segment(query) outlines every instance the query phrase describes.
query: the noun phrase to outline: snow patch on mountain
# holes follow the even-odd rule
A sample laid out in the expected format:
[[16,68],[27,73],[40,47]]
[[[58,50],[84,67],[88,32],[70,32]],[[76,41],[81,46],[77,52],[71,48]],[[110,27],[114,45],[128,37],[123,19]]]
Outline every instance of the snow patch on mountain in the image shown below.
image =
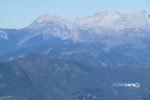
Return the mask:
[[33,35],[25,37],[25,38],[20,41],[17,45],[18,46],[22,46],[27,42],[38,35],[40,34],[33,34]]
[[7,32],[6,34],[4,31],[0,30],[0,41],[2,39],[7,40],[8,38]]
[[44,55],[46,55],[52,51],[54,49],[52,47],[50,48],[44,52]]

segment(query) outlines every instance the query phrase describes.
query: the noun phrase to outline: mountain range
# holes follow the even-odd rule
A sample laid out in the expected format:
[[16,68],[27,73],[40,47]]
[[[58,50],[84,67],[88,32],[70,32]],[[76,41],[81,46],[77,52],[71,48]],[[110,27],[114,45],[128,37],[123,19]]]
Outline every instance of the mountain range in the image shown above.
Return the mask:
[[[82,18],[78,18],[73,21],[58,16],[42,15],[27,27],[19,29],[0,29],[0,100],[71,100],[150,100],[150,86],[149,88],[150,80],[149,78],[150,64],[150,12],[145,11],[141,11],[134,13],[123,14],[118,12],[108,11],[103,11],[95,14],[95,15]],[[141,88],[127,87],[116,87],[112,85],[116,83],[139,83]]]

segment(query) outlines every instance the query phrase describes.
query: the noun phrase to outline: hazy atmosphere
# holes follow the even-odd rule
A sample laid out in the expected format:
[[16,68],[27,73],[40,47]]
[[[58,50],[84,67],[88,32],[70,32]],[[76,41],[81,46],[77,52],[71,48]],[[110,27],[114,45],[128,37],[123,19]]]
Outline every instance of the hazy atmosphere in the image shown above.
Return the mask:
[[77,17],[83,17],[92,15],[97,12],[106,10],[113,11],[117,11],[123,13],[132,12],[136,12],[142,10],[150,11],[150,1],[148,0],[0,0],[0,27],[3,28],[20,28],[24,27],[28,25],[35,19],[39,16],[44,14],[55,15],[59,15],[65,18],[67,18],[71,20],[73,20]]

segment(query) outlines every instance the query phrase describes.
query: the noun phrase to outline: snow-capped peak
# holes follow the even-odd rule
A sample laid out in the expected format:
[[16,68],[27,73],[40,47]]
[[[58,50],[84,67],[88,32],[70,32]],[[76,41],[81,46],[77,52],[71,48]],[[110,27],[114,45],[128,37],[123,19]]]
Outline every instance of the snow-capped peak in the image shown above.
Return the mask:
[[75,20],[75,23],[80,27],[93,29],[94,28],[103,28],[110,29],[121,30],[127,28],[144,28],[148,26],[150,26],[150,13],[145,11],[141,11],[136,13],[132,13],[122,14],[118,12],[108,11],[101,11],[103,12],[99,12],[94,15],[95,16],[91,16],[84,18],[79,18]]
[[150,24],[150,13],[145,11],[135,12],[137,13],[131,13],[123,14],[118,12],[112,11],[102,11],[95,14],[95,15],[83,18],[79,18],[72,22],[66,19],[59,16],[57,16],[43,15],[36,19],[30,26],[32,28],[37,28],[45,26],[50,26],[49,24],[53,25],[57,25],[61,27],[65,27],[69,29],[75,29],[77,25],[80,28],[96,29],[95,28],[99,30],[101,28],[107,29],[122,30],[126,28],[144,28],[149,26]]
[[148,26],[149,28],[150,24],[150,15],[149,17],[150,13],[145,11],[139,11],[141,12],[131,13],[126,14],[124,18],[122,19],[126,20],[126,25],[127,27],[136,28],[146,28]]
[[46,15],[42,15],[35,20],[35,23],[39,24],[45,22],[53,21],[57,21],[63,19],[59,16],[54,16]]
[[59,16],[51,16],[47,15],[43,15],[39,17],[28,27],[27,27],[33,34],[35,33],[39,34],[38,33],[42,34],[45,39],[47,39],[48,36],[52,36],[57,37],[64,39],[68,39],[72,38],[75,39],[77,35],[74,35],[74,33],[77,33],[76,26],[73,24],[74,23],[66,19]]
[[39,27],[37,28],[45,26],[50,26],[50,24],[53,25],[51,24],[55,25],[53,24],[58,25],[62,27],[64,26],[70,28],[71,28],[75,27],[72,22],[66,19],[59,16],[53,16],[47,15],[43,15],[39,17],[29,26],[32,28]]
[[[102,11],[104,12],[99,12],[94,15],[95,16],[91,16],[84,18],[79,18],[75,20],[75,23],[80,27],[89,28],[93,27],[94,28],[99,27],[97,28],[104,27],[110,28],[114,27],[114,23],[123,16],[121,14],[117,12],[107,11]],[[118,28],[120,28],[119,26]]]

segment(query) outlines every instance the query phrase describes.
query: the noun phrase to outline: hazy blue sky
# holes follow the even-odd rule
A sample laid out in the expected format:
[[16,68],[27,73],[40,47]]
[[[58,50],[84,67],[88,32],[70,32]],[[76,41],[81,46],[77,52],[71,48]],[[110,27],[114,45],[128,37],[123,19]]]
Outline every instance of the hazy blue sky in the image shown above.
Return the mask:
[[72,20],[76,18],[77,17],[82,17],[92,15],[97,12],[99,11],[108,10],[119,11],[124,13],[129,12],[133,12],[141,10],[150,10],[150,0],[0,0],[0,28],[19,28],[27,26],[29,24],[39,16],[43,14],[58,15],[68,18]]

